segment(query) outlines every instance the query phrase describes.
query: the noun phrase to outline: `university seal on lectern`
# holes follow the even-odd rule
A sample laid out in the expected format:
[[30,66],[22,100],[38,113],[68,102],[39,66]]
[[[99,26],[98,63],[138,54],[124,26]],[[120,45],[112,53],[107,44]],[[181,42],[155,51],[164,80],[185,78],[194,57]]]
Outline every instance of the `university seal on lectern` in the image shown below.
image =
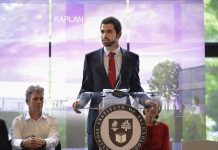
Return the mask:
[[97,119],[96,119],[94,132],[96,141],[99,146],[102,150],[140,150],[145,140],[146,136],[146,127],[143,116],[141,114],[138,110],[133,107],[130,106],[125,104],[116,104],[118,105],[113,105],[107,108],[100,113]]

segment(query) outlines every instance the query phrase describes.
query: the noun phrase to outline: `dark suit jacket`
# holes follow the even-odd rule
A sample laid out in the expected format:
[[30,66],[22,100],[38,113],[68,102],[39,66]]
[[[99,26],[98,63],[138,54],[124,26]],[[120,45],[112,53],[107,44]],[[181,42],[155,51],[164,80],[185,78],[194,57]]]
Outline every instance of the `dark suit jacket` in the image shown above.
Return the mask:
[[[79,98],[83,92],[102,92],[104,88],[105,89],[112,89],[104,66],[104,59],[103,61],[104,52],[103,48],[99,49],[99,50],[86,54],[85,58],[83,74],[82,86],[78,97]],[[130,92],[143,92],[143,90],[140,83],[139,74],[138,76],[139,70],[139,56],[133,52],[127,51],[121,48],[122,58],[122,63],[120,72],[121,78],[121,83],[119,87],[117,88],[122,89],[130,89]],[[98,115],[98,110],[91,109],[89,110],[88,119],[88,130],[87,128],[88,133],[93,133],[94,129],[94,124],[96,119]],[[95,107],[99,104],[100,98],[93,98],[90,103],[90,107]]]
[[8,132],[6,124],[4,120],[0,119],[0,150],[10,150],[11,149],[8,137]]

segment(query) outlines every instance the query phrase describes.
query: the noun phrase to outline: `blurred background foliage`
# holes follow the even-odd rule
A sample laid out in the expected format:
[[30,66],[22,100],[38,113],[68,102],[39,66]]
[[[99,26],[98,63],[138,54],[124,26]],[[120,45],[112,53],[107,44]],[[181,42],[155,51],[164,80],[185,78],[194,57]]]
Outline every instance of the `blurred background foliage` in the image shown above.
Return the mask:
[[217,140],[218,138],[218,123],[217,125],[218,119],[218,80],[218,58],[206,58],[205,64],[206,68],[206,95],[205,100],[207,112],[207,127],[208,135],[207,137],[212,140]]
[[205,42],[218,42],[218,0],[204,0],[204,8],[205,10],[204,15],[205,31]]

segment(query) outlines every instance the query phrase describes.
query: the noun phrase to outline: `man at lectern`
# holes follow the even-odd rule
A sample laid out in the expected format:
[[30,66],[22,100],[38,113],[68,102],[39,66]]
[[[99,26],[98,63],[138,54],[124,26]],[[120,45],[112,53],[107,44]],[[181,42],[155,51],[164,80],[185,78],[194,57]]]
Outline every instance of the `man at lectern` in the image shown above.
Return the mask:
[[[105,89],[129,89],[129,92],[143,92],[140,82],[139,75],[139,56],[134,53],[121,48],[119,44],[119,40],[122,34],[122,29],[120,21],[114,17],[108,17],[103,19],[100,25],[101,38],[103,47],[97,50],[90,53],[86,54],[84,64],[82,86],[76,101],[75,99],[72,105],[73,109],[76,113],[82,113],[78,110],[78,106],[80,103],[80,98],[83,92],[101,92]],[[87,128],[88,138],[88,150],[99,150],[98,146],[95,141],[94,134],[94,124],[97,117],[99,113],[99,111],[95,109],[90,109],[88,116],[88,124]],[[90,108],[95,107],[99,104],[100,98],[92,98],[90,104]],[[145,96],[145,100],[149,97]]]

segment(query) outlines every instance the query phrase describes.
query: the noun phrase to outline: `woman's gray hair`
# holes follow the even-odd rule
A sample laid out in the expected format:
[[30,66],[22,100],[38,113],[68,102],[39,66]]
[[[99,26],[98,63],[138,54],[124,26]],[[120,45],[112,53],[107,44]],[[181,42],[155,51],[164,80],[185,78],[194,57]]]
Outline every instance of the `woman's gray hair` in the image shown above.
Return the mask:
[[38,85],[34,86],[32,85],[28,87],[26,91],[26,101],[27,103],[30,98],[33,92],[37,92],[44,93],[44,88],[43,88]]

